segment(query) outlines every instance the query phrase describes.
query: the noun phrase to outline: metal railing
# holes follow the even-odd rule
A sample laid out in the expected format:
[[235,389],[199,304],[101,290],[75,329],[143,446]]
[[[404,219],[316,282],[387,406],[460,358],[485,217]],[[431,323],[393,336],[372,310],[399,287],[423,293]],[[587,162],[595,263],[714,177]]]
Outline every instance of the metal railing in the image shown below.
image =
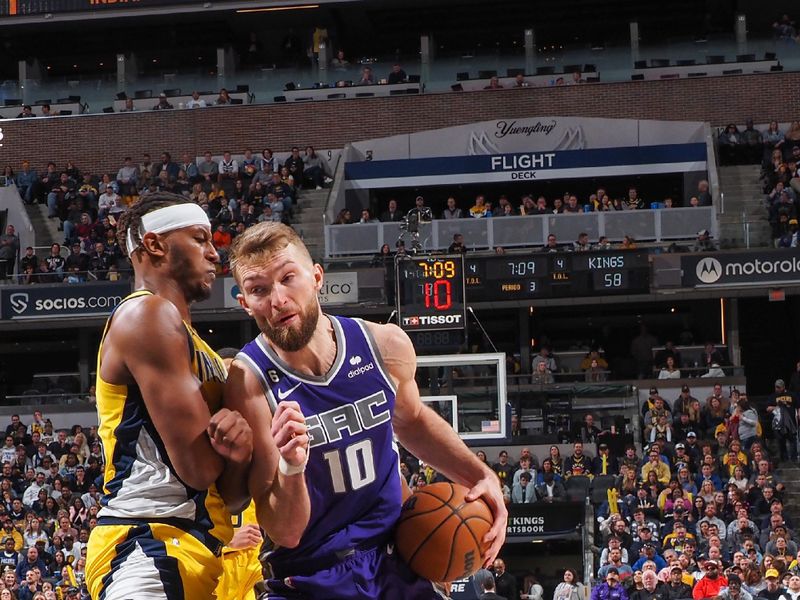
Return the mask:
[[[643,242],[650,241],[660,242],[695,239],[699,229],[708,229],[715,238],[718,231],[716,208],[708,207],[662,209],[547,215],[448,220],[438,219],[420,228],[420,239],[424,251],[436,251],[445,249],[452,243],[454,234],[462,234],[469,250],[543,246],[549,234],[554,234],[561,244],[575,241],[580,233],[586,232],[592,242],[605,235],[612,241],[621,241],[626,235]],[[326,253],[328,257],[376,253],[384,243],[393,248],[401,233],[399,223],[356,223],[347,225],[325,225]]]

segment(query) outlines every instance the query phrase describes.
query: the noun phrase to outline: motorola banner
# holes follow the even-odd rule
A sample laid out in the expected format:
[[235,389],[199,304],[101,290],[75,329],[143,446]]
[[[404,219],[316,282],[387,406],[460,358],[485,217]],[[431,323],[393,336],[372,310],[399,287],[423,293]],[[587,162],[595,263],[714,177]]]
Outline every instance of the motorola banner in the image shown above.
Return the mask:
[[129,282],[102,283],[66,285],[17,287],[0,290],[0,313],[3,319],[38,319],[60,317],[106,317],[131,291]]
[[681,257],[682,280],[683,286],[695,288],[729,286],[776,284],[800,284],[800,249],[786,249],[784,250],[769,250],[750,252],[736,252],[730,253],[720,252],[700,254]]

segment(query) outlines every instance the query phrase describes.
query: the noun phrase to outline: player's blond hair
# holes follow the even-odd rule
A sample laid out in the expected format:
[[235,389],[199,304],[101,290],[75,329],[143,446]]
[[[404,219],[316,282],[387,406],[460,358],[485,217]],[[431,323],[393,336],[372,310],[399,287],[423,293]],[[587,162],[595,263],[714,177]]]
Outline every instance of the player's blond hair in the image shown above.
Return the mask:
[[262,222],[247,229],[235,238],[231,246],[229,255],[230,269],[237,282],[241,285],[239,270],[242,265],[248,265],[257,262],[267,262],[273,254],[284,249],[290,245],[296,246],[311,263],[314,263],[307,248],[293,228],[278,222]]

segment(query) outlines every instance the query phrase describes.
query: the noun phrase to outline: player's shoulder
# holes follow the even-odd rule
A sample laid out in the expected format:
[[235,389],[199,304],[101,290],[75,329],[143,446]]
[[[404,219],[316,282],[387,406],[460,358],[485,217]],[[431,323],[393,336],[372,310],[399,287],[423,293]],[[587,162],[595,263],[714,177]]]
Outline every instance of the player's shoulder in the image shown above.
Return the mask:
[[365,328],[378,345],[380,351],[383,354],[385,350],[392,350],[396,351],[400,348],[413,351],[413,347],[407,335],[401,328],[396,325],[391,323],[383,324],[367,321],[363,321]]
[[148,294],[126,300],[117,310],[114,315],[109,329],[115,340],[135,342],[146,341],[150,342],[161,337],[174,335],[176,328],[183,328],[181,315],[176,306],[168,300],[160,296]]

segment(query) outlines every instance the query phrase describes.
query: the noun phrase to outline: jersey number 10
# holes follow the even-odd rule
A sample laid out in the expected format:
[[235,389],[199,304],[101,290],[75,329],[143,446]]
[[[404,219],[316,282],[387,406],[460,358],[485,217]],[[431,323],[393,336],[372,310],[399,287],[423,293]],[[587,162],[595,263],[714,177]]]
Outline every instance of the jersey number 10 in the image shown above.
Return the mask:
[[[376,477],[373,454],[372,443],[371,439],[365,439],[346,447],[343,451],[349,476],[350,490],[357,490],[375,481]],[[339,493],[348,492],[346,483],[341,450],[336,449],[324,453],[323,457],[328,463],[330,469],[334,492]]]

